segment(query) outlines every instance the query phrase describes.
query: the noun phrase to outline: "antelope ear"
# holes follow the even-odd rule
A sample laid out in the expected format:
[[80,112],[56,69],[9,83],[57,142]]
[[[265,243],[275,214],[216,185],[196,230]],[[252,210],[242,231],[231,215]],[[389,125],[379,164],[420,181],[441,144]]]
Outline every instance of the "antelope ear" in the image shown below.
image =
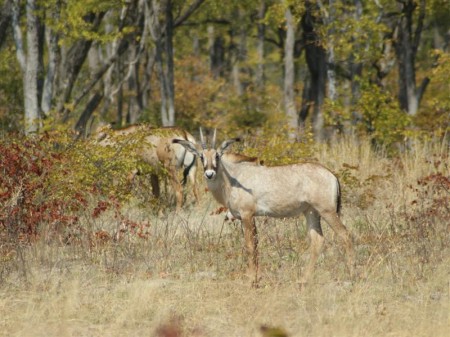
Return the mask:
[[189,151],[195,155],[200,156],[200,154],[193,143],[189,141],[180,139],[174,139],[173,138],[172,143],[182,145],[185,149]]
[[222,156],[225,150],[232,144],[241,140],[239,137],[237,138],[235,138],[227,140],[222,143],[220,148],[216,151],[221,155],[219,156]]

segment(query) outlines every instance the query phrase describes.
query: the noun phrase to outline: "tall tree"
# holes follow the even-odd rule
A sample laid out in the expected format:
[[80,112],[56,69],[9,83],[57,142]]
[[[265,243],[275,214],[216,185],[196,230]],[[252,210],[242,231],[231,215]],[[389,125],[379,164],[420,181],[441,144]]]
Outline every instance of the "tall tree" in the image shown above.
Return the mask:
[[296,131],[298,127],[298,116],[295,101],[295,90],[294,92],[295,78],[294,53],[295,41],[295,28],[294,19],[290,7],[286,6],[285,12],[286,26],[286,34],[284,50],[284,102],[285,112],[287,116],[289,125],[292,131],[292,137],[296,136]]
[[174,76],[173,41],[174,29],[190,17],[200,6],[205,0],[195,0],[184,10],[179,10],[180,15],[174,18],[173,11],[175,10],[172,0],[147,0],[147,4],[146,9],[149,16],[148,25],[155,47],[155,63],[156,69],[160,82],[161,104],[161,119],[163,126],[170,126],[175,125],[175,91]]
[[[399,100],[401,108],[405,110],[410,115],[414,115],[418,112],[419,105],[429,81],[428,77],[424,78],[421,84],[417,87],[416,80],[416,56],[419,46],[424,25],[426,6],[426,0],[421,0],[418,2],[414,0],[397,0],[400,10],[395,29],[394,41],[397,58],[399,75]],[[414,27],[415,11],[418,11],[416,22]]]
[[12,8],[12,20],[14,36],[16,47],[17,58],[21,68],[23,76],[24,102],[24,130],[25,134],[37,133],[41,124],[41,119],[39,101],[38,82],[40,53],[39,42],[39,18],[37,15],[37,6],[35,0],[27,0],[25,5],[26,13],[26,46],[24,43],[20,23],[21,12],[20,7],[21,4],[19,0],[14,0]]
[[323,132],[324,120],[322,109],[322,106],[324,102],[326,91],[327,66],[326,61],[326,52],[316,26],[320,23],[320,18],[318,14],[318,8],[315,2],[309,1],[305,1],[305,12],[302,18],[301,23],[303,31],[303,38],[305,47],[305,54],[307,65],[309,70],[311,83],[310,90],[308,97],[313,103],[312,125],[316,140],[322,140],[324,136]]
[[260,0],[259,9],[258,8],[257,18],[258,22],[257,23],[257,64],[255,74],[255,82],[256,86],[259,90],[263,89],[265,80],[264,66],[264,62],[265,52],[264,54],[265,38],[266,25],[263,21],[265,17],[267,9],[266,2],[265,0]]
[[7,37],[8,27],[10,24],[11,19],[12,15],[12,9],[13,1],[11,0],[5,0],[0,10],[0,48]]

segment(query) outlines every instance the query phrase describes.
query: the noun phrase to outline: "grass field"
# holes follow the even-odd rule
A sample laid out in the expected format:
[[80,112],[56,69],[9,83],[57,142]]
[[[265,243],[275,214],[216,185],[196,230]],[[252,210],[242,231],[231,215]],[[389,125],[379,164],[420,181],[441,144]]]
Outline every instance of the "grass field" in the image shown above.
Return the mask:
[[448,148],[440,144],[416,144],[415,150],[393,158],[372,151],[369,143],[347,140],[333,146],[317,149],[315,158],[339,174],[343,187],[343,220],[354,236],[358,278],[349,280],[342,244],[323,223],[326,242],[312,282],[302,291],[297,282],[308,259],[308,240],[303,219],[258,219],[262,277],[260,289],[252,289],[245,278],[244,242],[240,223],[223,223],[224,214],[213,214],[218,206],[205,191],[198,206],[189,204],[178,214],[167,210],[160,214],[130,205],[123,211],[143,227],[143,238],[129,232],[115,235],[122,223],[109,211],[95,219],[86,214],[80,218],[84,227],[90,229],[68,243],[43,234],[36,242],[27,244],[3,238],[0,249],[0,336],[208,336],[282,336],[282,330],[288,336],[450,336],[450,196]]

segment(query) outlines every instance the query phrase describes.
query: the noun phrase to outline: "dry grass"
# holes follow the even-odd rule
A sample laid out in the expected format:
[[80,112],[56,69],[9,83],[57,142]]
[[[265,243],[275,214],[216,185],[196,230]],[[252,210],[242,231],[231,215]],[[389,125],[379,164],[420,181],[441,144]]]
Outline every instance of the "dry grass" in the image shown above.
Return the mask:
[[[317,151],[317,158],[338,173],[344,181],[344,221],[355,236],[359,277],[354,283],[349,280],[340,243],[325,224],[326,246],[319,262],[313,283],[301,292],[296,282],[307,259],[308,244],[303,219],[258,219],[260,251],[263,278],[260,289],[251,289],[242,276],[245,270],[242,230],[239,224],[223,223],[223,215],[210,215],[218,206],[205,194],[199,207],[189,206],[177,215],[171,212],[158,216],[130,206],[126,213],[138,222],[148,224],[149,237],[143,240],[134,235],[123,235],[119,241],[82,238],[70,245],[43,239],[30,245],[6,242],[1,245],[0,274],[0,336],[7,336],[237,336],[262,336],[261,326],[280,327],[292,336],[450,336],[450,241],[446,214],[425,213],[431,206],[430,202],[411,203],[418,197],[417,179],[441,171],[448,177],[448,150],[437,144],[419,145],[415,152],[393,159],[374,154],[367,143],[348,140]],[[105,213],[101,219],[83,219],[93,231],[104,230],[112,235],[120,225],[114,217]],[[431,201],[438,197],[435,191],[426,195]],[[447,159],[437,165],[433,158]]]

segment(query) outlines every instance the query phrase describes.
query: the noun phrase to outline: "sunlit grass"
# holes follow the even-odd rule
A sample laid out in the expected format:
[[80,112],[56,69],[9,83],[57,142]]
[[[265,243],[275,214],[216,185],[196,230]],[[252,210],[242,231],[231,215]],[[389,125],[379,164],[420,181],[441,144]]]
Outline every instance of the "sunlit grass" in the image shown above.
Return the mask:
[[[83,224],[90,230],[69,241],[44,235],[35,242],[23,243],[2,238],[0,249],[0,336],[178,336],[168,334],[168,330],[182,332],[181,336],[261,336],[260,326],[281,327],[291,336],[448,336],[450,332],[450,244],[448,221],[450,215],[433,203],[449,191],[418,185],[420,178],[439,172],[448,177],[448,149],[437,143],[417,144],[414,150],[394,158],[372,151],[370,143],[349,138],[331,146],[317,148],[315,154],[317,158],[341,177],[344,192],[343,219],[355,238],[358,278],[352,283],[345,267],[344,249],[327,225],[323,225],[326,243],[311,284],[301,292],[297,282],[308,259],[308,241],[303,219],[258,219],[262,281],[260,289],[252,289],[244,277],[245,269],[242,229],[239,223],[223,223],[224,214],[212,214],[219,207],[205,191],[199,206],[189,205],[178,214],[166,209],[161,214],[129,204],[123,211],[129,219],[146,224],[147,236],[141,237],[128,231],[120,232],[121,224],[112,212],[105,212],[98,218],[90,218],[88,213],[81,217]],[[104,230],[109,236],[103,239],[93,234]],[[422,202],[413,202],[420,197],[427,199]]]

